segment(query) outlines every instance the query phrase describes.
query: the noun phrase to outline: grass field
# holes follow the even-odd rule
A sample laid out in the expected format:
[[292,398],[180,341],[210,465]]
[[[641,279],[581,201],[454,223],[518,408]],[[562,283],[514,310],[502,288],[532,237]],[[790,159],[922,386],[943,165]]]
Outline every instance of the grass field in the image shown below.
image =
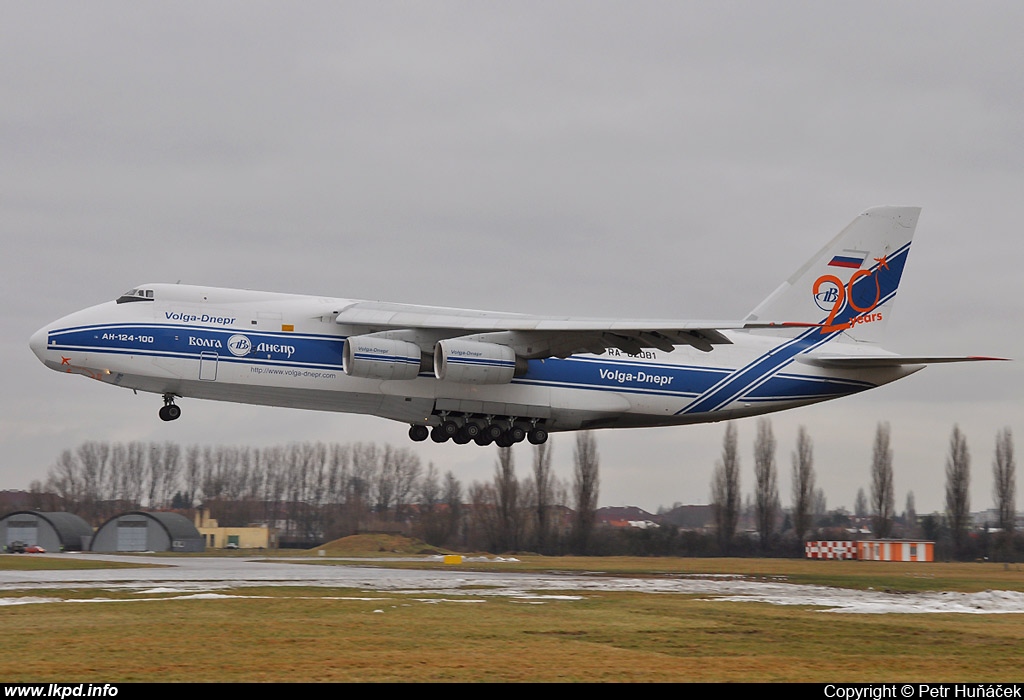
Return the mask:
[[20,570],[24,571],[43,570],[95,569],[154,567],[154,564],[136,564],[96,560],[89,560],[66,558],[62,556],[46,556],[15,554],[0,555],[0,570]]
[[[13,591],[6,594],[106,602],[15,605],[0,608],[0,621],[7,633],[0,661],[0,681],[817,681],[822,682],[919,681],[1024,681],[1024,615],[894,614],[875,615],[826,613],[811,607],[708,601],[705,596],[619,592],[575,594],[532,602],[471,592],[445,599],[423,595],[376,594],[352,590],[290,587],[223,591],[224,597],[192,598],[97,590]],[[1024,571],[996,564],[902,564],[739,559],[525,558],[501,567],[655,576],[689,573],[725,573],[850,587],[901,590],[1024,590]],[[0,557],[2,567],[19,557]]]

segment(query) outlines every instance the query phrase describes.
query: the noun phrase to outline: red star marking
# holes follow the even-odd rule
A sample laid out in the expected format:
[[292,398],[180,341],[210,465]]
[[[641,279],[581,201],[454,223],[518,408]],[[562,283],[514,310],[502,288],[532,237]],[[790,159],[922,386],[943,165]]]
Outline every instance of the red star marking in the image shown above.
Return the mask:
[[884,255],[880,258],[874,258],[875,262],[879,263],[879,269],[889,269],[887,263],[887,256]]
[[70,358],[62,356],[62,360],[61,365],[69,365],[70,363]]

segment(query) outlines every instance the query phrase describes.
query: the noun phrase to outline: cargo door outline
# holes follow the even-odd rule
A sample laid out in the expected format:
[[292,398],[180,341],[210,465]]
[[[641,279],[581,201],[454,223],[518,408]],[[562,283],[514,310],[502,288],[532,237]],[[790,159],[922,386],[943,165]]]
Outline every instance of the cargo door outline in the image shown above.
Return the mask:
[[211,351],[204,351],[200,353],[199,378],[202,381],[215,381],[217,378],[218,362],[219,357],[218,353]]

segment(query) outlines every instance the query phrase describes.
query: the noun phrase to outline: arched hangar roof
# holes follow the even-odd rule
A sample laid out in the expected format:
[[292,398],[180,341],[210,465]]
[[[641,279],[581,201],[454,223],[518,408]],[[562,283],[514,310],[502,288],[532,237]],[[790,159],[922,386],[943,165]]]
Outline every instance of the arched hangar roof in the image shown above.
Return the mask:
[[125,516],[143,516],[157,522],[165,531],[171,540],[200,539],[201,535],[192,522],[187,518],[177,513],[169,512],[158,512],[132,511],[119,514],[111,518],[100,526],[97,531],[101,530],[111,523]]
[[66,512],[45,512],[25,510],[5,514],[0,520],[6,520],[13,517],[29,515],[37,517],[49,524],[56,533],[62,545],[66,548],[80,548],[83,537],[92,537],[93,529],[87,522],[77,515]]

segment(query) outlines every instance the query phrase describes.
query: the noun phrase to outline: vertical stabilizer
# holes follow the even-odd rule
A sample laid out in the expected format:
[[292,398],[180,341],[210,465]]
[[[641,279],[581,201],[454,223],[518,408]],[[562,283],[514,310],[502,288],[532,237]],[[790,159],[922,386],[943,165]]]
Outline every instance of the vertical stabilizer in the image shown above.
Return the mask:
[[891,312],[920,212],[919,207],[881,206],[863,212],[749,314],[746,321],[796,322],[820,324],[824,333],[842,333],[844,337],[858,341],[878,342]]

